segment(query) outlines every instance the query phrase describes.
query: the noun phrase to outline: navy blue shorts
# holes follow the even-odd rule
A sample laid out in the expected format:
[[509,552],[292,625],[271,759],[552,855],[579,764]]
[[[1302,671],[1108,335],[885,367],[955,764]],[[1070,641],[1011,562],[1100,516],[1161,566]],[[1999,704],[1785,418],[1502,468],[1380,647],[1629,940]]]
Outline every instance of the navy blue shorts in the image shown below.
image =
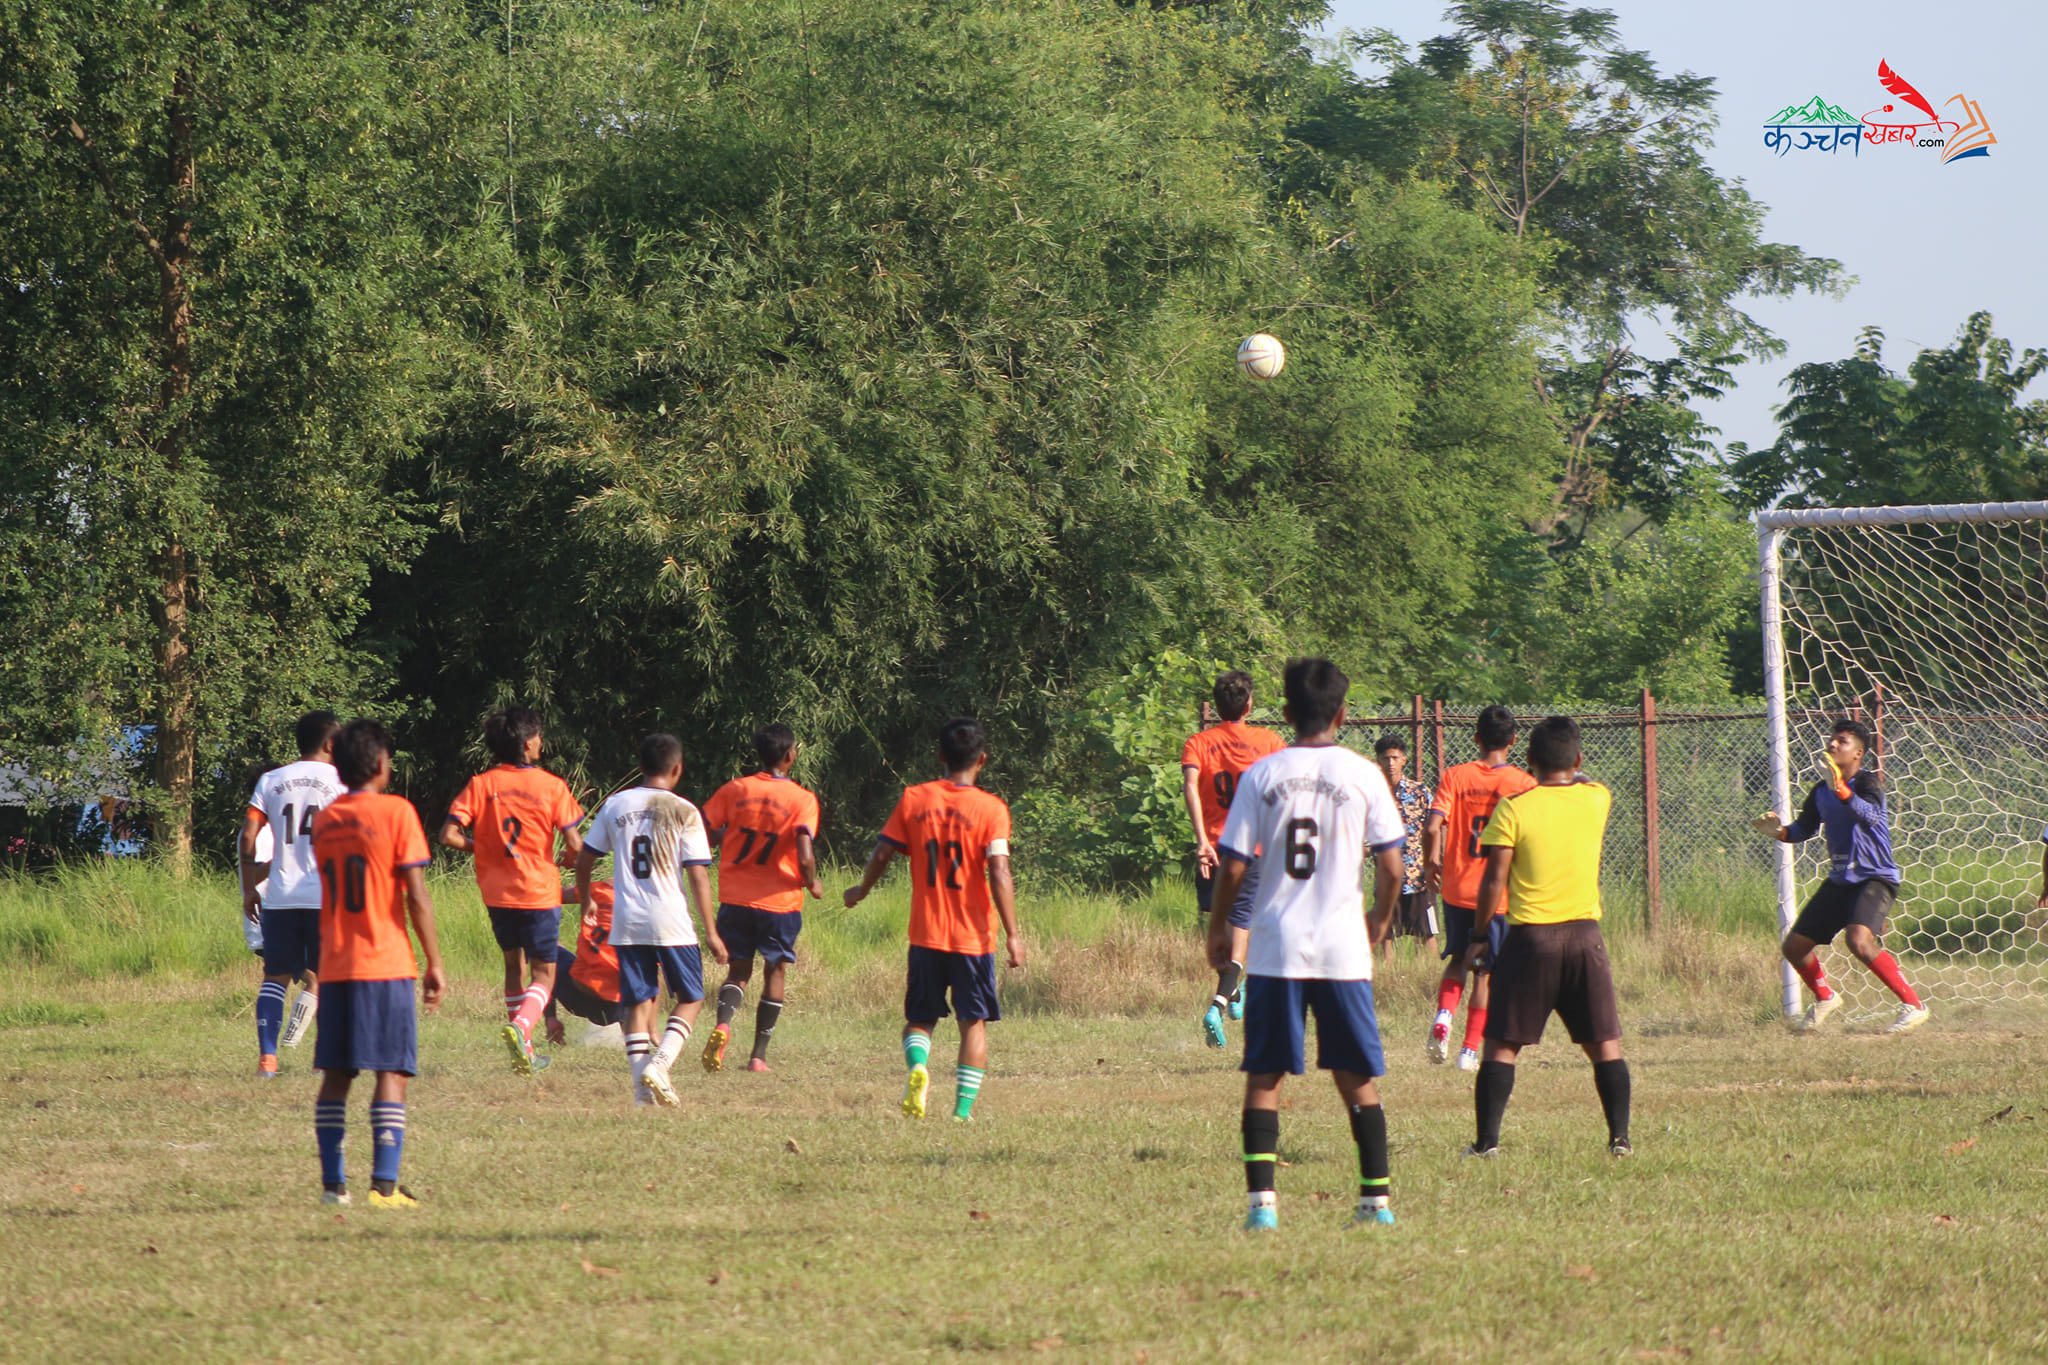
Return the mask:
[[699,946],[616,945],[619,960],[620,1006],[624,1008],[657,999],[661,980],[665,977],[670,995],[680,1002],[701,1001],[704,997],[701,958]]
[[560,907],[544,909],[507,909],[487,907],[495,940],[501,950],[522,950],[530,960],[545,962],[554,961],[554,949],[560,944]]
[[417,1074],[417,1033],[414,978],[380,980],[320,982],[313,1068],[351,1076],[363,1071],[391,1071],[411,1076]]
[[[1244,879],[1227,919],[1232,928],[1248,928],[1253,913],[1258,863],[1246,864]],[[1213,906],[1214,877],[1197,874],[1196,884],[1198,912],[1205,917]]]
[[321,941],[318,909],[266,909],[261,910],[263,971],[268,976],[296,977],[305,971],[317,973],[320,960]]
[[[1471,944],[1477,915],[1474,909],[1446,903],[1441,906],[1444,937],[1440,956],[1444,959],[1462,960]],[[1495,914],[1488,927],[1489,953],[1487,965],[1477,970],[1490,971],[1492,961],[1497,960],[1504,945],[1508,926],[1505,912]]]
[[802,926],[802,912],[777,912],[721,903],[716,916],[717,933],[727,946],[730,961],[738,962],[758,956],[767,964],[792,963],[796,960],[795,943]]
[[1372,983],[1365,980],[1296,979],[1247,975],[1244,980],[1244,1059],[1241,1070],[1255,1075],[1304,1072],[1306,1016],[1312,1011],[1316,1021],[1318,1069],[1376,1077],[1385,1074],[1384,1056],[1378,1031]]
[[[913,945],[909,947],[904,1015],[907,1023],[932,1023],[955,1012],[962,1023],[1000,1020],[1001,1014],[997,994],[993,954],[963,954]],[[952,1009],[947,1008],[950,990]]]

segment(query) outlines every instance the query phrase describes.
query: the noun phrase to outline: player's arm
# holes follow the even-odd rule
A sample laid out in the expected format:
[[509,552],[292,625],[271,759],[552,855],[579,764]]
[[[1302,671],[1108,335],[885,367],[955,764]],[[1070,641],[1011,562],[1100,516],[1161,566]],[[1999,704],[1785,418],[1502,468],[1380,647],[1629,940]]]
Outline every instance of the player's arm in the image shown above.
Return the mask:
[[1250,864],[1249,858],[1227,847],[1217,847],[1218,860],[1212,892],[1212,911],[1209,915],[1205,945],[1210,966],[1219,971],[1231,962],[1232,935],[1227,908],[1235,904]]
[[438,840],[443,846],[460,851],[474,853],[475,842],[470,831],[458,815],[451,813],[445,819],[438,836]]
[[591,903],[591,889],[592,873],[599,854],[588,842],[582,843],[576,856],[574,866],[575,899],[578,906],[578,916],[579,922],[584,909]]
[[1775,812],[1769,812],[1752,822],[1752,826],[1767,837],[1786,843],[1800,843],[1812,838],[1818,832],[1821,822],[1815,795],[1810,790],[1798,818],[1790,825],[1780,824]]
[[2042,890],[2037,900],[2037,909],[2048,909],[2048,836],[2044,836],[2043,873],[2043,879]]
[[427,889],[424,866],[413,866],[403,869],[404,886],[413,931],[419,942],[424,962],[422,979],[422,1004],[429,1013],[436,1009],[444,996],[447,984],[442,965],[433,906]]
[[1182,769],[1184,777],[1184,800],[1195,838],[1198,874],[1213,875],[1218,861],[1216,849],[1207,837],[1201,807],[1199,773],[1199,767],[1184,764]]
[[1377,849],[1374,854],[1374,896],[1372,908],[1367,917],[1369,942],[1376,947],[1387,942],[1396,905],[1405,877],[1401,845],[1397,843]]
[[[1832,784],[1835,794],[1843,803],[1854,819],[1867,826],[1875,827],[1883,823],[1885,818],[1878,779],[1874,773],[1863,771],[1848,781],[1842,781],[1837,772]],[[1829,765],[1832,773],[1833,766],[1831,761]]]
[[729,962],[728,950],[716,930],[715,915],[704,913],[705,908],[712,905],[712,892],[708,868],[702,864],[692,863],[683,868],[692,904],[698,908],[700,918],[703,922],[704,942],[716,963],[724,965]]
[[801,828],[796,831],[796,848],[800,875],[813,900],[824,899],[824,888],[816,865],[814,841],[809,831]]
[[1484,862],[1478,894],[1471,946],[1467,955],[1467,966],[1477,966],[1488,949],[1488,934],[1492,917],[1505,913],[1506,890],[1514,853],[1513,845],[1488,845],[1483,848]]
[[850,909],[857,905],[868,895],[884,874],[890,862],[899,850],[895,844],[885,838],[879,839],[864,870],[862,878],[858,885],[847,889],[843,894],[843,905]]
[[245,918],[254,921],[259,918],[260,908],[257,885],[269,876],[270,863],[256,861],[257,839],[268,820],[260,809],[250,805],[245,811],[244,823],[239,837],[239,853],[242,893],[242,907]]
[[1443,812],[1432,808],[1428,813],[1423,832],[1423,860],[1426,891],[1433,897],[1439,896],[1442,877],[1444,853],[1444,831],[1449,819]]
[[557,865],[566,868],[573,867],[583,847],[583,840],[578,828],[578,822],[571,822],[559,828],[560,844],[556,859]]
[[1007,947],[1007,966],[1022,969],[1025,964],[1025,951],[1021,939],[1016,915],[1014,882],[1008,854],[990,854],[987,859],[986,872],[994,904],[1004,931]]

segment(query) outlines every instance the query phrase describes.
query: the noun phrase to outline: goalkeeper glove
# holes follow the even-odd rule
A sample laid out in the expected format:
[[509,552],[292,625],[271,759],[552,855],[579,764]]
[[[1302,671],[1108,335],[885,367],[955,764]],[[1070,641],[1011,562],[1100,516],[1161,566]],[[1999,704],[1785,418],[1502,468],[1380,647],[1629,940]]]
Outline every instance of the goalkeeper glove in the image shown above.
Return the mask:
[[1846,802],[1851,798],[1852,793],[1840,767],[1829,753],[1823,752],[1822,757],[1830,777],[1830,787],[1839,800]]

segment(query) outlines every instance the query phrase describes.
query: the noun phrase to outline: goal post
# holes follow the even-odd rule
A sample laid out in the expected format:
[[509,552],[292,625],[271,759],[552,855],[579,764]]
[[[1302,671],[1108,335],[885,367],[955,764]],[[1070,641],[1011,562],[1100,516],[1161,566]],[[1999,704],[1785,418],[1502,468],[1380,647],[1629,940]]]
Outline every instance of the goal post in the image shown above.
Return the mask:
[[[2048,923],[2035,908],[2035,889],[2048,810],[2048,501],[1765,511],[1756,517],[1772,808],[1789,821],[1816,773],[1832,716],[1855,715],[1875,731],[1871,762],[1882,777],[1902,885],[1887,941],[1923,996],[1977,1002],[2048,993]],[[1779,845],[1775,872],[1781,935],[1797,914],[1799,883],[1825,873],[1826,853],[1819,839],[1802,846]],[[1876,1012],[1890,1000],[1838,946],[1828,972],[1859,1013]],[[1782,967],[1783,1006],[1789,1016],[1801,1009],[1800,983],[1788,964]]]

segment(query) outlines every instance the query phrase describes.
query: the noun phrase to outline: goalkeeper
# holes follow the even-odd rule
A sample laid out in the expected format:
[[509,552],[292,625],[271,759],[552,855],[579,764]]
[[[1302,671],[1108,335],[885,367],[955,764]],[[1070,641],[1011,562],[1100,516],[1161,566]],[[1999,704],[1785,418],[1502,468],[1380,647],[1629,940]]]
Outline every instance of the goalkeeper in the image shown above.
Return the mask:
[[1904,1034],[1926,1022],[1930,1012],[1904,978],[1895,959],[1879,942],[1901,878],[1891,848],[1884,798],[1877,775],[1862,768],[1871,742],[1870,730],[1857,720],[1837,719],[1824,755],[1829,777],[1813,786],[1796,821],[1787,827],[1771,812],[1752,822],[1760,833],[1785,843],[1800,843],[1824,831],[1832,865],[1827,879],[1805,905],[1782,945],[1783,954],[1816,996],[1803,1021],[1802,1031],[1813,1031],[1840,1007],[1840,998],[1825,979],[1818,951],[1846,929],[1847,947],[1901,1000],[1899,1011],[1885,1033]]

